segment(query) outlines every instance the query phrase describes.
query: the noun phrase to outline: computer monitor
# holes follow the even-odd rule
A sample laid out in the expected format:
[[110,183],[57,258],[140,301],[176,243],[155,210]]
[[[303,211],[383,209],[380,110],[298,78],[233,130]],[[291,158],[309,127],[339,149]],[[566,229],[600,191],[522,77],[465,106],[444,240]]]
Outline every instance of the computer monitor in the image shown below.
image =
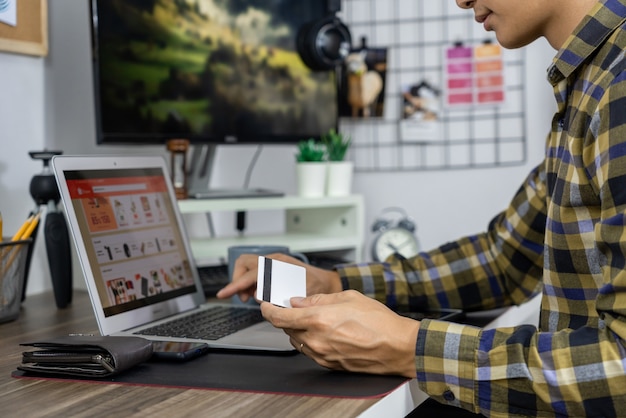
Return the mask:
[[210,172],[216,144],[294,144],[301,140],[319,136],[338,125],[336,78],[333,71],[313,72],[303,62],[296,49],[296,35],[301,25],[324,18],[329,12],[325,0],[91,0],[93,58],[97,140],[99,145],[114,144],[152,145],[165,143],[171,138],[187,138],[196,149],[205,146],[204,173]]

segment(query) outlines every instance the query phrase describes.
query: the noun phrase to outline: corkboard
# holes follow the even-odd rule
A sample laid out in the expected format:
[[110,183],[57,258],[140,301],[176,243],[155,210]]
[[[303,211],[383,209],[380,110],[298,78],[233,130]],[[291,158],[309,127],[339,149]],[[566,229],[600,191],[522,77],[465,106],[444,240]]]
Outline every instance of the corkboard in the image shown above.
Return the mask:
[[48,25],[47,0],[16,1],[17,13],[17,26],[12,26],[0,21],[0,51],[4,51],[41,56],[45,56],[48,51]]

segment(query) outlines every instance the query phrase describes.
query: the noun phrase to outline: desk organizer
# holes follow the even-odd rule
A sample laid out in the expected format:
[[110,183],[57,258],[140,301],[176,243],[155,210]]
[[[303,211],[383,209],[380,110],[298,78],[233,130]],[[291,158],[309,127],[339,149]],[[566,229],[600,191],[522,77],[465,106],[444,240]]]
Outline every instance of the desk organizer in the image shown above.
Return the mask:
[[13,241],[6,241],[0,242],[0,323],[11,321],[16,319],[19,315],[25,279],[27,255],[33,239]]

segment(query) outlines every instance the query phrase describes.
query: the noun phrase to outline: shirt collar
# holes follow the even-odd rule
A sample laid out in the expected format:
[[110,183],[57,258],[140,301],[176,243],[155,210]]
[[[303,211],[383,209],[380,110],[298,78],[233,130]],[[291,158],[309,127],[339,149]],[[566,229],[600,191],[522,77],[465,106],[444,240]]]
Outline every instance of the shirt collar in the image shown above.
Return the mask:
[[556,55],[548,71],[548,80],[551,84],[555,85],[572,74],[578,67],[582,63],[598,48],[603,44],[607,37],[626,21],[626,0],[600,0],[576,28]]

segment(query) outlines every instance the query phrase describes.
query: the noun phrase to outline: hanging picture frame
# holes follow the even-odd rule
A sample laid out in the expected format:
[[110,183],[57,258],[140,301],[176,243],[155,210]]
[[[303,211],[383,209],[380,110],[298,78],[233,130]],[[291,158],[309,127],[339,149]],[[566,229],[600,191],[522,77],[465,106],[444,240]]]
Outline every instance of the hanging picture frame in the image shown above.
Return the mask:
[[341,67],[339,89],[339,117],[365,118],[374,117],[380,118],[384,116],[384,106],[387,65],[387,48],[378,48],[369,47],[364,36],[359,47],[351,49]]
[[3,51],[38,56],[45,56],[48,52],[48,15],[47,0],[30,0],[26,1],[10,0],[0,0],[0,51]]
[[400,125],[400,139],[404,142],[437,142],[443,139],[442,134],[440,116],[440,101],[441,89],[433,84],[425,80],[420,81],[407,86],[402,86],[402,118],[399,123]]

